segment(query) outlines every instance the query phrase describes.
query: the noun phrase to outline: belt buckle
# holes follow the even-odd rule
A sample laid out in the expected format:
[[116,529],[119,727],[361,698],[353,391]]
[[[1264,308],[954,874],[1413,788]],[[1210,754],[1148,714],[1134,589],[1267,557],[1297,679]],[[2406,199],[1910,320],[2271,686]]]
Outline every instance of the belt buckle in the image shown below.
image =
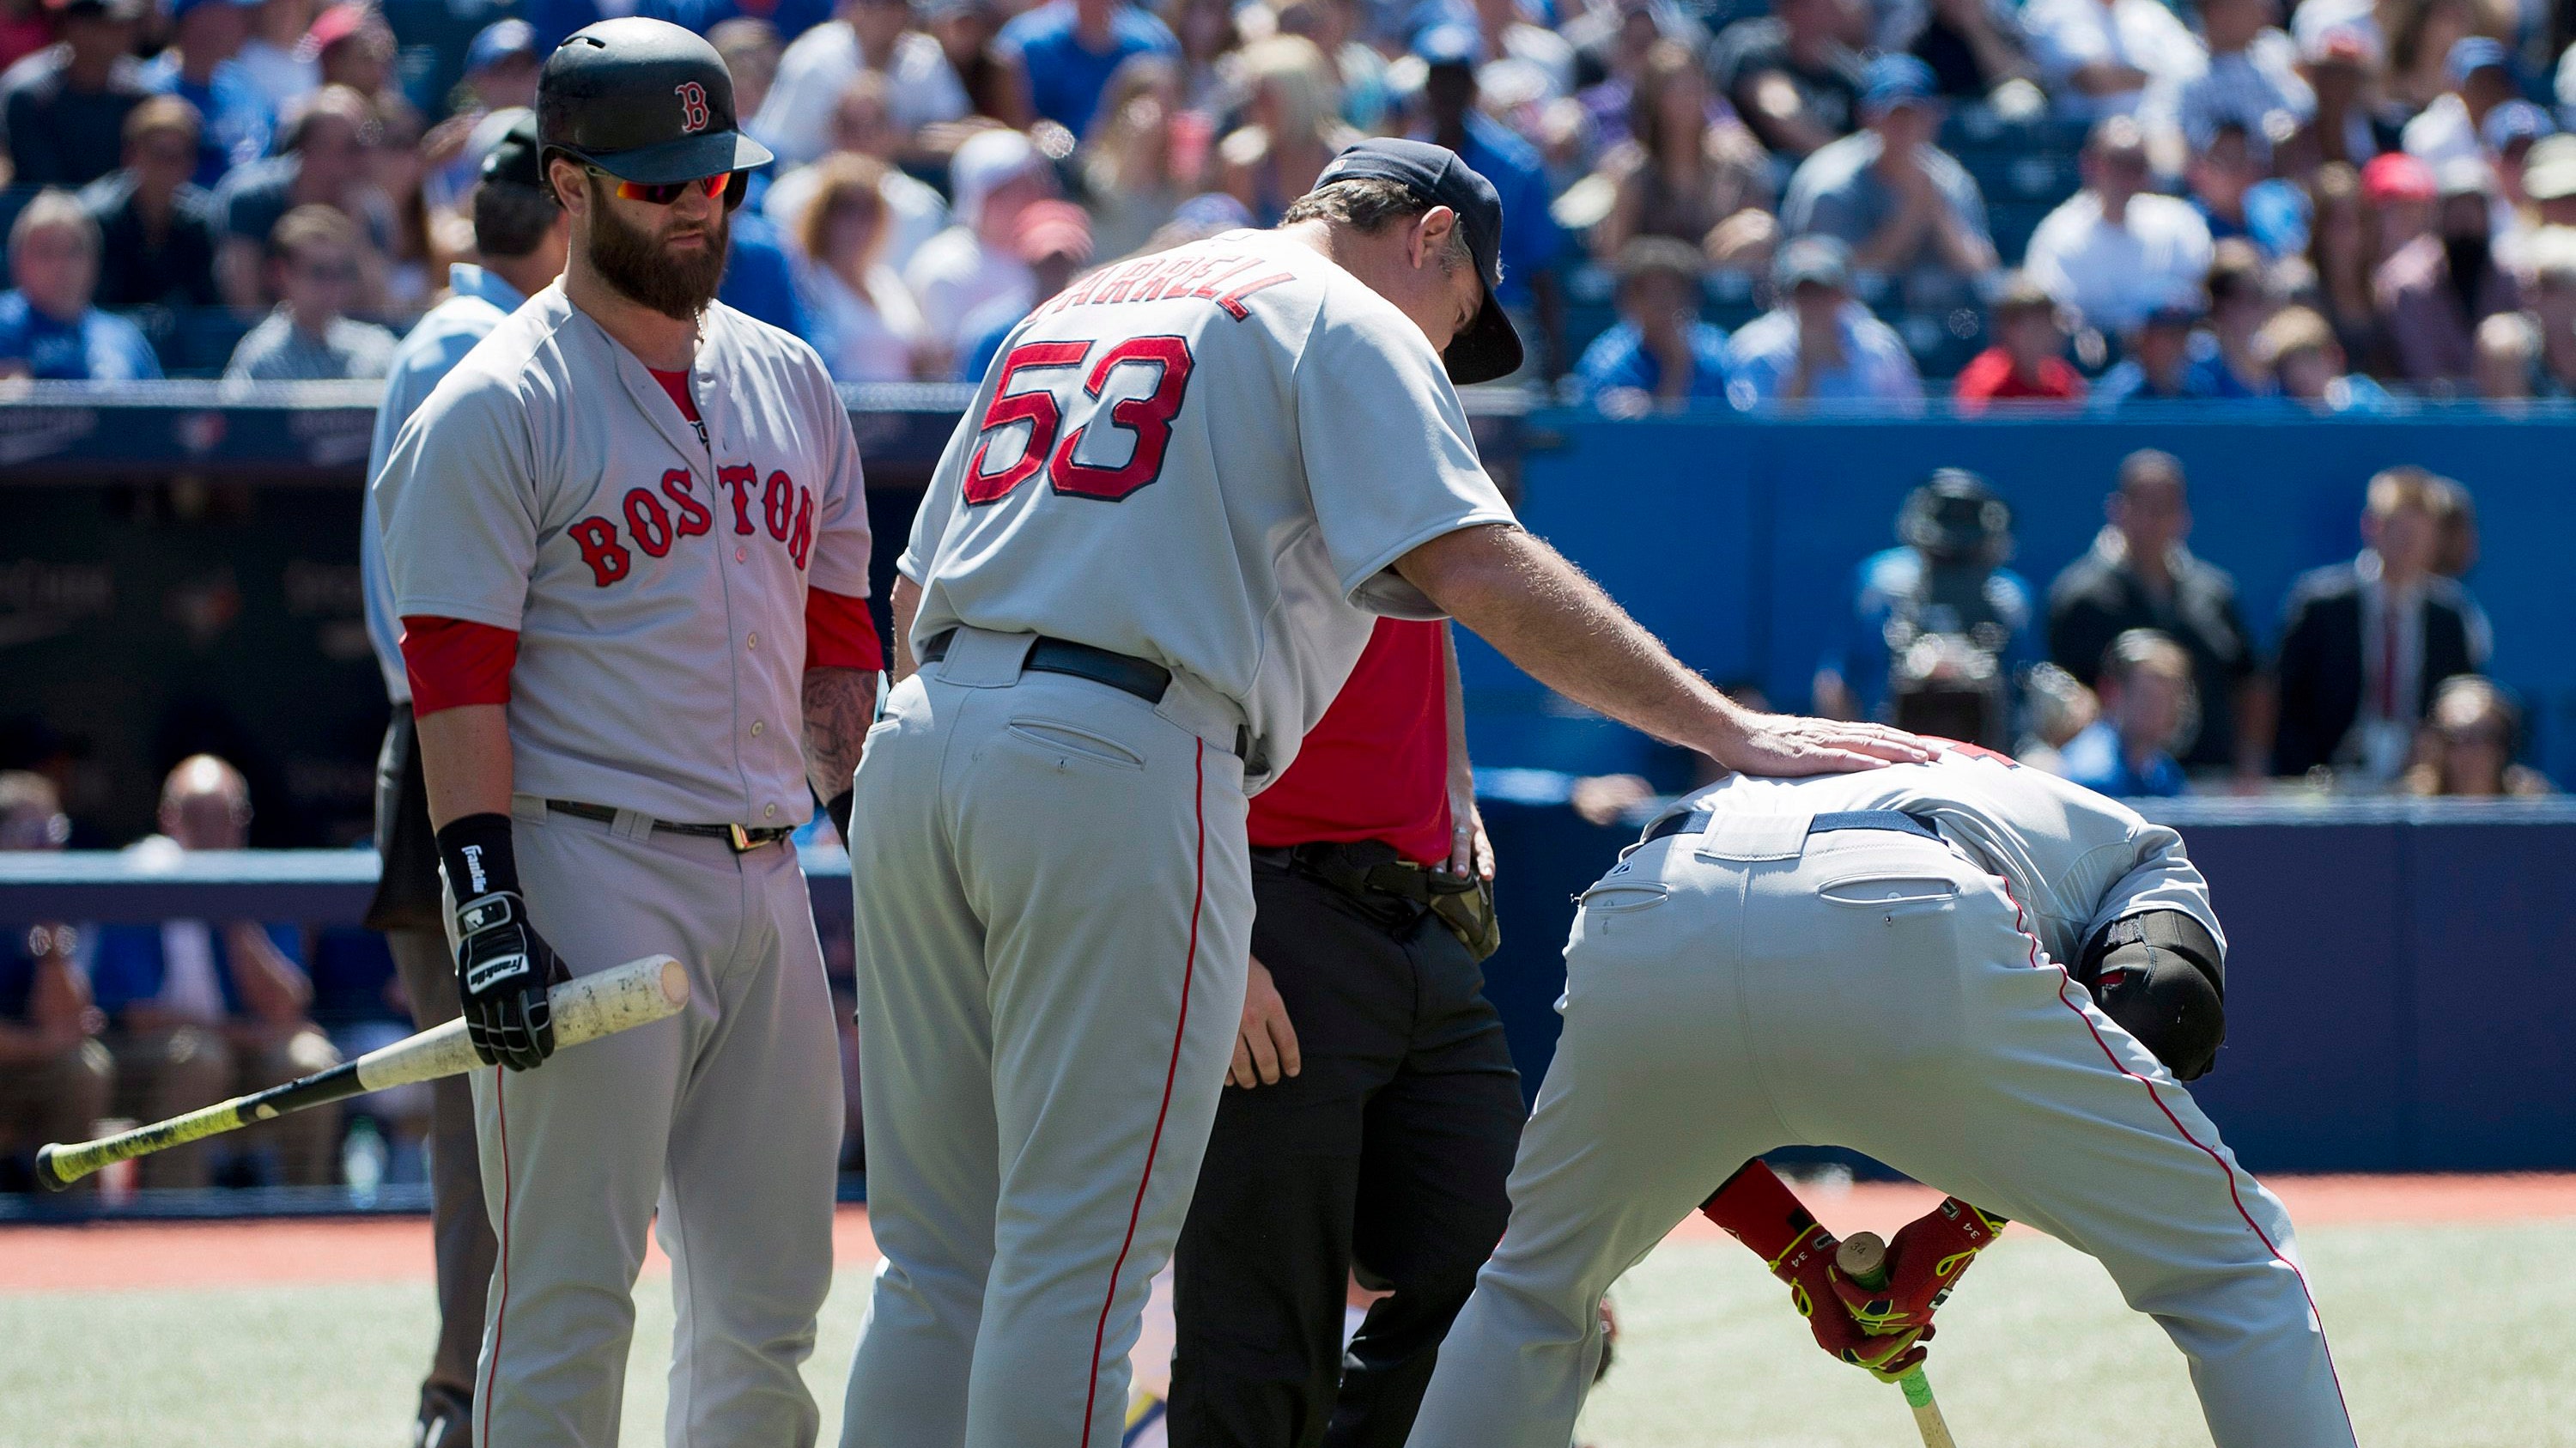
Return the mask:
[[748,853],[764,842],[753,842],[747,828],[739,823],[730,823],[726,826],[728,843],[733,851],[738,854]]

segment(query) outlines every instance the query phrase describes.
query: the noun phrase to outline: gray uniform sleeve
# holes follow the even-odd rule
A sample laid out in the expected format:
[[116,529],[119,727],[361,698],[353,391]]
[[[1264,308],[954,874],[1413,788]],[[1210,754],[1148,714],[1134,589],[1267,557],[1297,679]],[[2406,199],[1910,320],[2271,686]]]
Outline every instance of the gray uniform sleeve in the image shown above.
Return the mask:
[[1426,598],[1390,570],[1390,564],[1425,541],[1468,526],[1513,521],[1513,514],[1480,464],[1461,403],[1425,337],[1391,305],[1362,306],[1337,287],[1329,291],[1295,372],[1297,423],[1309,494],[1327,554],[1346,597],[1365,610],[1394,617],[1439,617]]
[[866,597],[869,592],[869,567],[872,545],[861,456],[848,416],[818,358],[808,357],[815,394],[815,426],[830,440],[831,470],[818,492],[811,558],[807,573],[808,586],[847,596]]
[[[2082,930],[2081,940],[2089,940],[2101,929],[2114,921],[2159,910],[2177,910],[2198,919],[2224,947],[2225,938],[2209,900],[2208,883],[2186,855],[2180,835],[2170,827],[2139,820],[2128,837],[2127,869],[2101,889],[2099,905]],[[2115,860],[2102,860],[2104,870],[2118,868]]]
[[468,387],[441,386],[401,429],[377,485],[388,566],[400,616],[425,615],[457,619],[516,630],[521,626],[543,522],[524,412],[504,389],[487,381]]

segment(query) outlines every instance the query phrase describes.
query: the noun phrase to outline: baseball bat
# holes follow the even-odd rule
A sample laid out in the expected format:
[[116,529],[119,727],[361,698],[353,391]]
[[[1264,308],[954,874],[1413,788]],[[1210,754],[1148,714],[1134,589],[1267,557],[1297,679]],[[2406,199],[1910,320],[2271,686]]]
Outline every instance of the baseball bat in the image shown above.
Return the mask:
[[[58,1191],[110,1164],[189,1143],[293,1112],[394,1086],[457,1075],[481,1066],[461,1017],[413,1035],[352,1060],[293,1081],[98,1140],[72,1144],[47,1144],[38,1152],[36,1174],[48,1189]],[[672,956],[655,954],[556,985],[548,992],[558,1050],[675,1015],[690,999],[687,973]]]
[[[1862,1230],[1843,1240],[1838,1246],[1835,1263],[1841,1272],[1865,1289],[1875,1289],[1886,1284],[1886,1242],[1876,1234]],[[1955,1442],[1938,1407],[1923,1367],[1917,1366],[1898,1380],[1926,1448],[1956,1448]]]

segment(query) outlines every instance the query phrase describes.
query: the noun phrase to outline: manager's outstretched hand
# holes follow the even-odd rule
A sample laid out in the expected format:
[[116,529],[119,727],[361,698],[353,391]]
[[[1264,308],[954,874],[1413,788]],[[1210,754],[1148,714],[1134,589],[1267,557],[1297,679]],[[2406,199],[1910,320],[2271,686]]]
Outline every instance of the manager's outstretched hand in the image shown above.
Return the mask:
[[1759,776],[1792,777],[1877,768],[1886,763],[1925,762],[1932,752],[1918,737],[1886,725],[1796,716],[1747,714],[1743,720],[1745,731],[1737,746],[1707,751],[1718,763],[1736,771]]

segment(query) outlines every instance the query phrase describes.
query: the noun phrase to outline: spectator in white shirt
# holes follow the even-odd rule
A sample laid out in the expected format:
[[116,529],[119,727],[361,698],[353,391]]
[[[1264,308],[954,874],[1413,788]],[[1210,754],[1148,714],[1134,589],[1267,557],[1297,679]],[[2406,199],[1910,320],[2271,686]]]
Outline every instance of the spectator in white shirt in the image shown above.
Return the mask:
[[[901,138],[890,117],[888,81],[880,72],[862,71],[848,83],[831,115],[831,152],[870,157],[882,163],[879,190],[888,212],[882,263],[900,274],[923,245],[949,227],[949,209],[934,188],[894,167],[894,155]],[[802,233],[801,216],[821,180],[814,166],[789,170],[767,189],[761,201],[762,212],[791,241]]]
[[924,315],[927,335],[936,343],[955,351],[965,340],[961,327],[967,315],[997,297],[1016,297],[1024,309],[1033,299],[1036,278],[1012,247],[1021,210],[1054,194],[1051,168],[1022,132],[990,129],[975,135],[959,148],[951,166],[954,225],[921,247],[904,274]]
[[898,134],[898,153],[912,153],[924,128],[964,117],[971,110],[965,91],[937,39],[914,27],[910,0],[842,0],[835,19],[810,29],[787,47],[765,103],[753,118],[749,128],[778,154],[783,168],[814,160],[829,147],[834,109],[852,80],[865,71],[884,76],[890,121]]
[[2043,219],[2028,245],[2024,268],[2052,294],[2081,315],[2085,324],[2115,334],[2137,325],[2148,313],[2172,297],[2197,292],[2211,260],[2212,240],[2205,221],[2188,201],[2145,191],[2149,173],[2144,132],[2134,119],[2116,116],[2095,126],[2081,159],[2085,187]]
[[2202,73],[2206,63],[2200,43],[2160,0],[2031,0],[2022,13],[2036,63],[2062,118],[2087,122],[2114,115],[2169,115],[2179,89]]
[[888,211],[880,188],[885,167],[872,157],[836,153],[814,164],[817,191],[802,212],[797,240],[806,260],[798,269],[798,282],[818,331],[813,339],[834,380],[847,383],[894,382],[938,375],[940,358],[926,343],[921,314],[902,278],[882,261],[888,229]]
[[2204,73],[2182,85],[2178,106],[2182,133],[2195,150],[2205,147],[2222,126],[2232,123],[2244,128],[2254,159],[2267,165],[2274,142],[2287,137],[2315,113],[2315,96],[2297,69],[2297,49],[2288,36],[2274,26],[2276,0],[2204,0],[2201,22],[2209,59]]
[[2440,95],[2403,128],[2402,147],[2439,172],[2446,163],[2463,159],[2484,160],[2480,129],[2490,111],[2518,94],[2508,55],[2502,43],[2482,35],[2470,35],[2451,46],[2444,67],[2452,88]]

